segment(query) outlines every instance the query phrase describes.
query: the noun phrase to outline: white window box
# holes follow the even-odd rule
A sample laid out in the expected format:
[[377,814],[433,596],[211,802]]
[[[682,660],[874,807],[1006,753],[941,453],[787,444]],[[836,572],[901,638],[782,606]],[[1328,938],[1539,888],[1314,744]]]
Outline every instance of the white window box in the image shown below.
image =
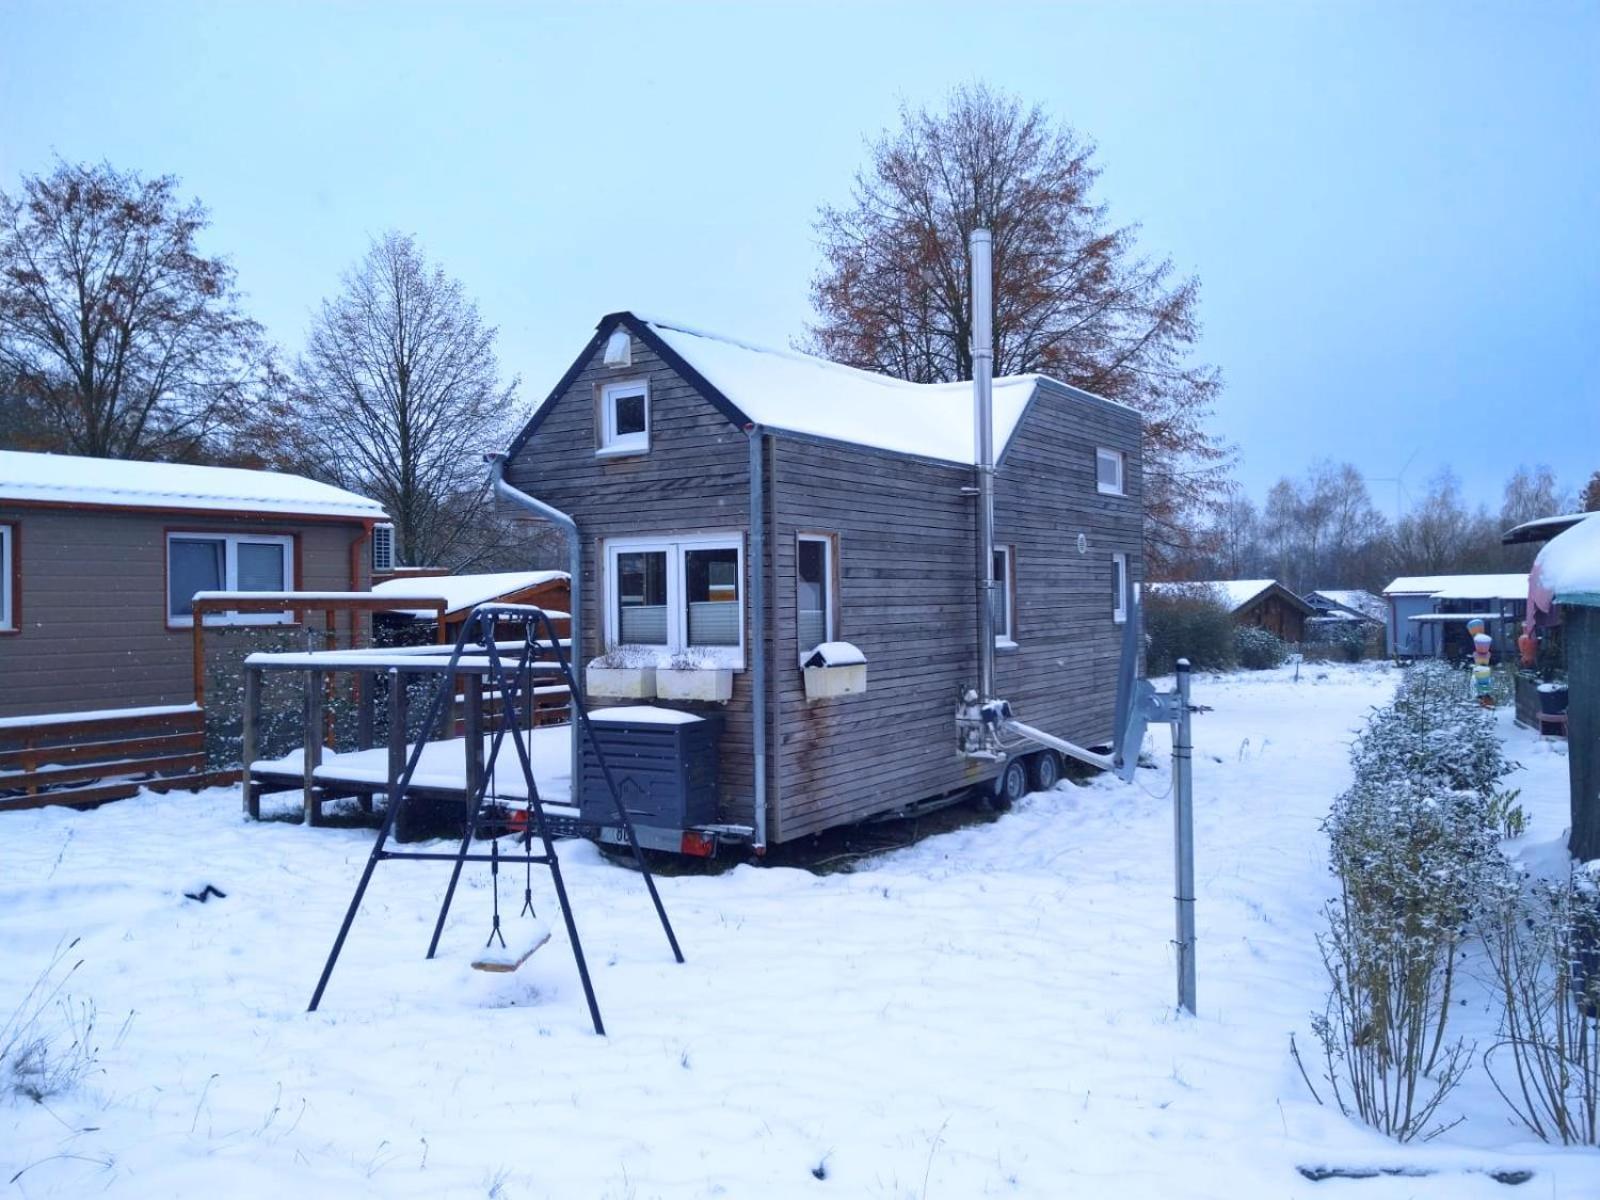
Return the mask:
[[864,654],[855,646],[846,642],[827,642],[816,647],[806,656],[803,674],[807,701],[837,698],[865,692],[867,681],[867,664]]
[[602,667],[591,664],[586,667],[586,692],[592,696],[620,699],[654,699],[657,694],[657,670],[654,666]]
[[728,667],[703,667],[686,669],[659,668],[656,672],[655,682],[657,698],[670,700],[726,703],[732,698],[733,670]]

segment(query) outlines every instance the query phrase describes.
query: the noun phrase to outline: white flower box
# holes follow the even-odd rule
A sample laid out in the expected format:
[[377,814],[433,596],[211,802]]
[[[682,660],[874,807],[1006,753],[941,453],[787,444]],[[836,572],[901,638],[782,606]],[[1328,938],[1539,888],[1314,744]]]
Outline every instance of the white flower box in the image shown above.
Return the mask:
[[591,664],[586,667],[586,692],[592,696],[623,699],[654,699],[657,694],[657,669],[653,666],[619,667],[602,667]]
[[661,699],[670,700],[725,703],[731,699],[733,687],[733,672],[731,668],[702,667],[689,669],[659,668],[655,674],[656,697]]

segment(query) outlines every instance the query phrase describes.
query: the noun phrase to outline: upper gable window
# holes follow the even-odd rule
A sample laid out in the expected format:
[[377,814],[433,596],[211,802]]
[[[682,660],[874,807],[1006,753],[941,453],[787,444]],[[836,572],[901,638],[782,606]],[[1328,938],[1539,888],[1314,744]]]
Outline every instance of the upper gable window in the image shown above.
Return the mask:
[[600,409],[600,454],[641,454],[649,451],[649,390],[647,380],[634,380],[605,384],[602,389]]
[[1124,455],[1119,451],[1101,448],[1096,453],[1097,473],[1097,489],[1099,493],[1119,495],[1125,494],[1124,479]]

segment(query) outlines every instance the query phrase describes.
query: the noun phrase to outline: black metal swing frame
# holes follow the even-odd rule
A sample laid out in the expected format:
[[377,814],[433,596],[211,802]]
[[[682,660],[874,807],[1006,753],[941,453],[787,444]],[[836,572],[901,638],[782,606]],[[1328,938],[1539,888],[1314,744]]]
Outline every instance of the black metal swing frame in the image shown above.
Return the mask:
[[[480,650],[487,661],[486,679],[499,691],[502,712],[493,733],[490,751],[468,795],[469,810],[462,839],[455,853],[392,850],[387,847],[398,815],[410,799],[411,785],[426,743],[421,738],[411,747],[386,808],[382,824],[307,1009],[316,1012],[378,863],[393,860],[452,862],[453,867],[425,957],[434,958],[464,865],[468,862],[517,863],[545,866],[550,874],[596,1034],[605,1032],[552,836],[534,776],[528,741],[518,714],[524,687],[531,689],[534,655],[543,647],[554,648],[555,663],[569,688],[572,735],[587,738],[610,794],[617,817],[677,963],[685,960],[641,849],[614,775],[594,734],[569,657],[545,611],[535,606],[491,603],[478,606],[461,627],[429,709],[424,729],[436,728],[453,695],[457,670],[467,650]],[[493,786],[497,761],[509,731],[527,788],[530,823],[518,836],[524,847],[522,855],[501,855],[496,844],[488,854],[472,851],[487,795]],[[496,639],[496,627],[503,623],[521,626],[520,655],[509,664]],[[539,854],[531,852],[535,833],[543,846]]]

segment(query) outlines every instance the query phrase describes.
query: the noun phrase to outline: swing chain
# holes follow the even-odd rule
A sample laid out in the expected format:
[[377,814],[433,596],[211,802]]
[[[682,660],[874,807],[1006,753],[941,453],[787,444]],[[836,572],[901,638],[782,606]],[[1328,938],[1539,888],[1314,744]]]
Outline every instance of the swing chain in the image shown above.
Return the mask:
[[501,927],[501,922],[498,904],[498,883],[499,867],[498,840],[491,840],[491,866],[493,909],[493,923],[490,935],[485,943],[486,947],[492,946],[497,938],[502,949],[507,947]]

